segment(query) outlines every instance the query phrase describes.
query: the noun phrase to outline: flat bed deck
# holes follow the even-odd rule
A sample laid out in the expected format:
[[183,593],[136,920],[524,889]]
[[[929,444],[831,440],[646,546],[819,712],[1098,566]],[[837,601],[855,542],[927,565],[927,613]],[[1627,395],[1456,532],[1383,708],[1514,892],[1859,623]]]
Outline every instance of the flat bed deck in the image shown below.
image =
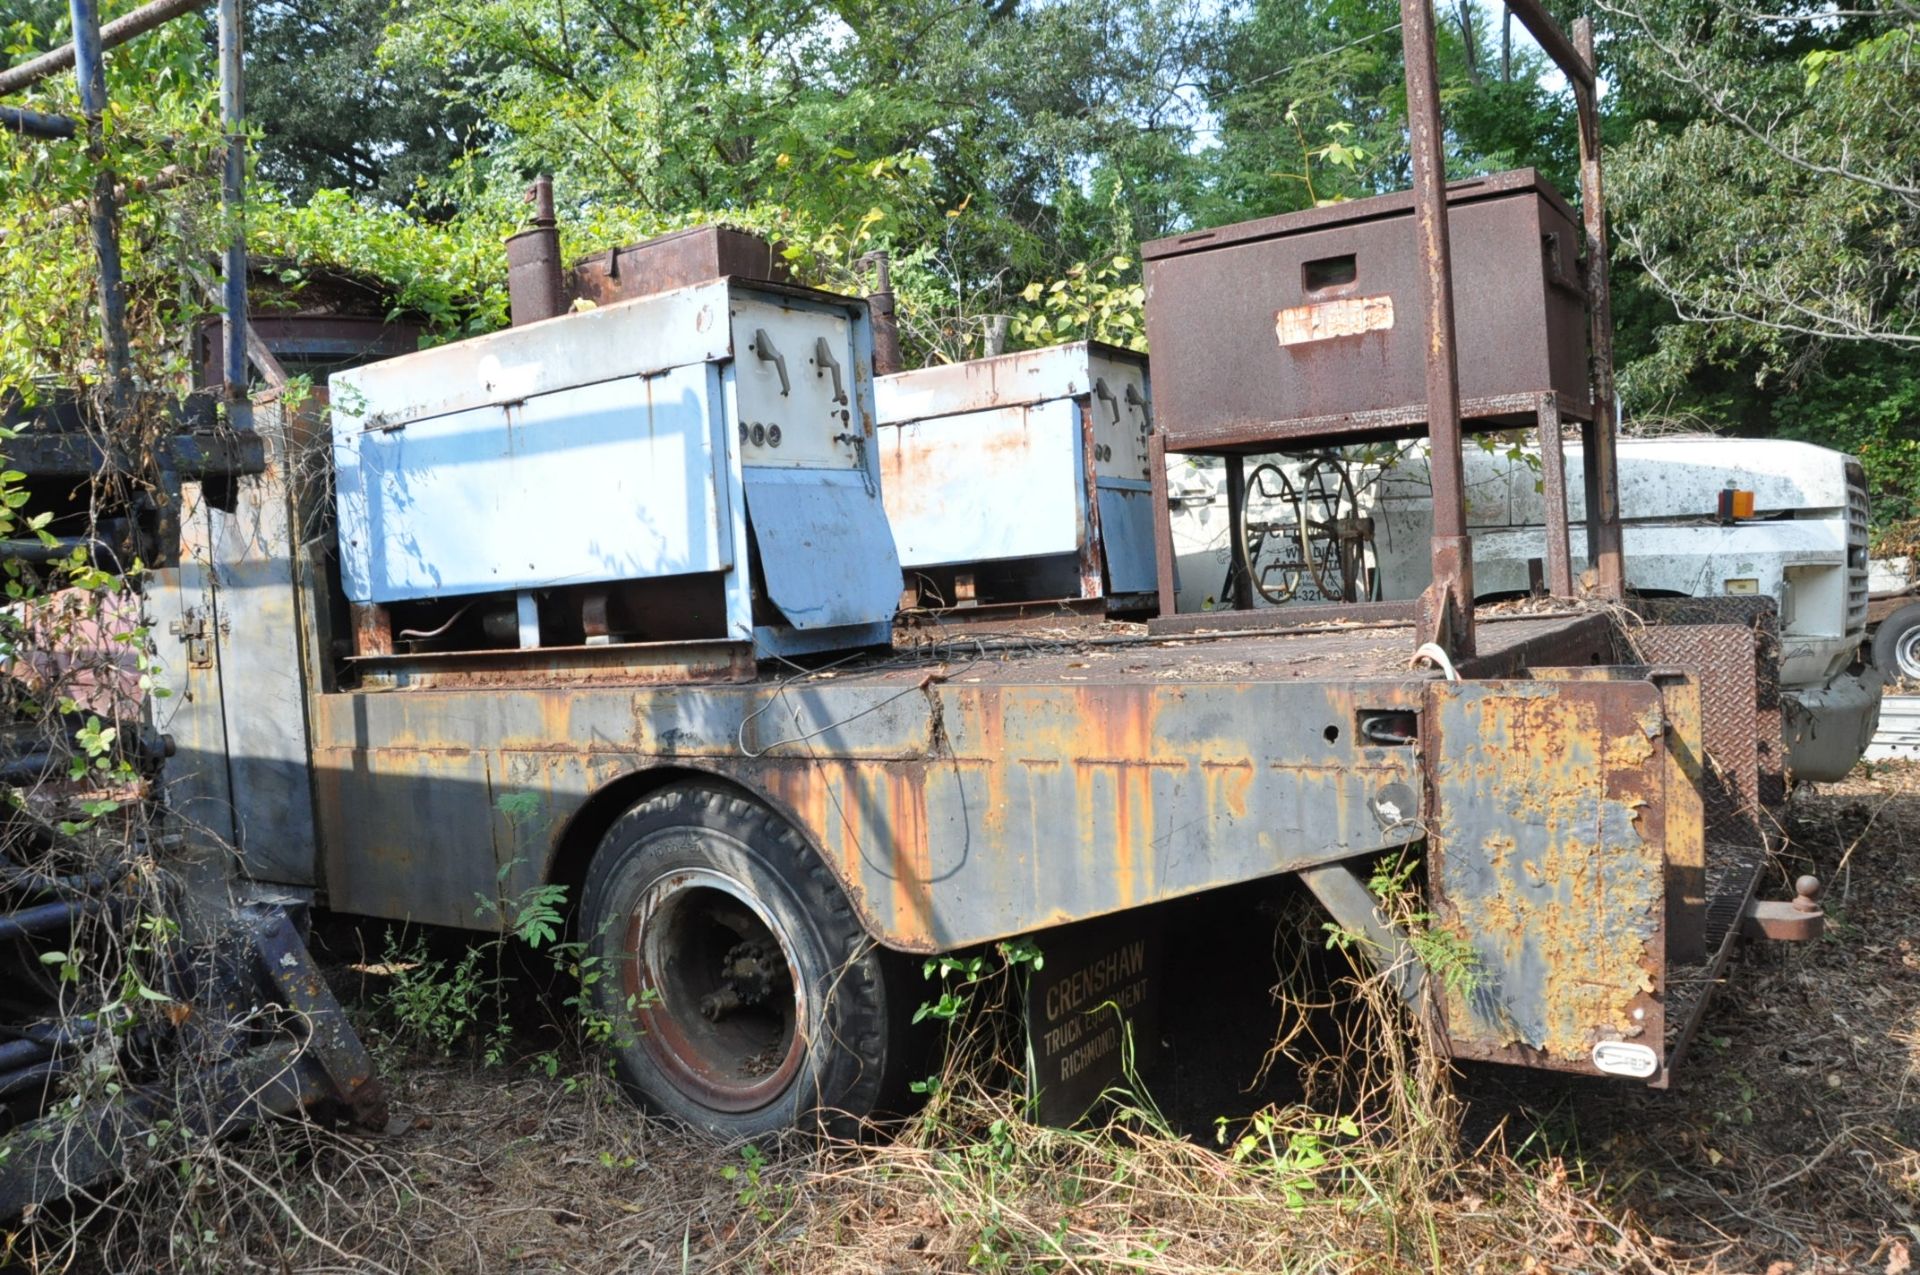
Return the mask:
[[[1415,646],[1411,621],[1285,626],[1283,613],[1275,610],[1271,628],[1199,630],[1177,634],[1147,633],[1144,626],[1117,624],[996,630],[960,624],[915,630],[890,659],[846,666],[840,677],[881,683],[921,676],[930,665],[945,662],[955,681],[1013,685],[1089,682],[1111,684],[1150,679],[1178,681],[1401,680],[1425,676],[1409,668]],[[1616,656],[1610,623],[1602,613],[1581,609],[1543,614],[1484,612],[1478,617],[1478,653],[1457,669],[1463,678],[1511,677],[1528,667],[1610,663]],[[773,667],[785,680],[799,676],[792,668]]]

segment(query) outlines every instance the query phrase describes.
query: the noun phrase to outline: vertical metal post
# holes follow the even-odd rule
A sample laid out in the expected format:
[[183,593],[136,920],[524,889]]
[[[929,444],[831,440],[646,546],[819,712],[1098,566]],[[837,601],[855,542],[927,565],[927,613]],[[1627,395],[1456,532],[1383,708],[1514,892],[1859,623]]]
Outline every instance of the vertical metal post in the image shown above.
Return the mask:
[[1172,547],[1170,486],[1167,474],[1167,457],[1164,437],[1156,432],[1148,437],[1149,469],[1154,534],[1156,585],[1158,612],[1161,616],[1173,616],[1177,609],[1177,586],[1175,564]]
[[224,257],[222,341],[225,395],[231,423],[237,428],[251,428],[247,365],[247,256],[245,226],[245,109],[242,74],[243,36],[241,0],[219,0],[218,31],[221,112],[226,141],[222,194],[227,233]]
[[1557,597],[1573,597],[1568,518],[1568,501],[1561,419],[1557,394],[1550,392],[1539,395],[1536,412],[1538,437],[1542,466],[1542,486],[1546,534],[1544,583],[1548,592]]
[[1572,76],[1577,104],[1581,169],[1581,200],[1585,234],[1594,422],[1583,434],[1583,463],[1587,500],[1589,556],[1595,569],[1595,590],[1600,596],[1618,601],[1625,595],[1625,573],[1618,497],[1608,236],[1601,166],[1601,143],[1597,101],[1597,75],[1591,19],[1583,17],[1575,21],[1573,45],[1589,72],[1584,81]]
[[1228,529],[1233,541],[1229,576],[1232,582],[1232,607],[1237,610],[1250,610],[1253,606],[1253,564],[1245,530],[1246,510],[1245,456],[1236,453],[1225,457],[1225,482],[1228,506]]
[[91,232],[99,265],[103,330],[106,343],[109,400],[116,409],[126,409],[132,387],[126,320],[124,283],[117,231],[117,213],[114,194],[116,179],[106,160],[103,119],[107,101],[98,10],[94,0],[69,0],[74,37],[75,67],[87,135],[87,155],[96,168],[91,206]]
[[1429,0],[1400,0],[1416,220],[1422,266],[1421,289],[1427,330],[1426,387],[1433,516],[1431,547],[1433,585],[1424,599],[1416,627],[1416,642],[1436,642],[1458,657],[1474,651],[1471,543],[1466,531],[1461,448],[1461,427],[1442,125],[1440,115],[1433,12]]

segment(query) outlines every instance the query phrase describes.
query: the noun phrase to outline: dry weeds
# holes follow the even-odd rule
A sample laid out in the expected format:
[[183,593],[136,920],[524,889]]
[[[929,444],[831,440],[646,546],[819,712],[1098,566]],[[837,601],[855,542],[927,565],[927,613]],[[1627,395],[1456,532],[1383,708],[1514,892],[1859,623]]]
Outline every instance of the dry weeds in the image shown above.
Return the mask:
[[[397,1114],[384,1137],[365,1138],[288,1129],[194,1162],[199,1181],[149,1197],[177,1238],[158,1244],[127,1216],[97,1231],[100,1269],[595,1272],[1174,1272],[1746,1272],[1905,1271],[1920,1240],[1920,1084],[1920,766],[1864,768],[1851,782],[1798,798],[1788,820],[1793,843],[1774,888],[1809,866],[1830,880],[1830,936],[1802,950],[1753,950],[1740,957],[1676,1088],[1667,1093],[1470,1067],[1449,1087],[1392,1008],[1378,1003],[1343,1018],[1348,1057],[1309,1065],[1302,1103],[1230,1115],[1228,1146],[1173,1132],[1142,1097],[1121,1096],[1098,1127],[1068,1132],[1024,1123],[992,1065],[951,1069],[929,1107],[901,1129],[856,1143],[717,1148],[635,1113],[607,1081],[589,1074],[566,1085],[527,1069],[406,1058],[391,1044],[383,1052]],[[1280,1068],[1315,1059],[1313,1032],[1294,1034]],[[1236,1160],[1232,1141],[1254,1135]]]

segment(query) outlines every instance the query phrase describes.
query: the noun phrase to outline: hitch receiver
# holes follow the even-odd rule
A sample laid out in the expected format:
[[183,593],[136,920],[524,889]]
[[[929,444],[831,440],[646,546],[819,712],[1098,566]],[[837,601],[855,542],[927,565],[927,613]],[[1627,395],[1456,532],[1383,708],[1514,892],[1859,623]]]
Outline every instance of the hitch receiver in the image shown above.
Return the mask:
[[1753,900],[1748,902],[1742,917],[1742,935],[1751,939],[1785,942],[1800,942],[1818,939],[1824,934],[1824,912],[1817,901],[1822,886],[1818,878],[1808,875],[1798,878],[1795,885],[1796,897],[1790,901]]

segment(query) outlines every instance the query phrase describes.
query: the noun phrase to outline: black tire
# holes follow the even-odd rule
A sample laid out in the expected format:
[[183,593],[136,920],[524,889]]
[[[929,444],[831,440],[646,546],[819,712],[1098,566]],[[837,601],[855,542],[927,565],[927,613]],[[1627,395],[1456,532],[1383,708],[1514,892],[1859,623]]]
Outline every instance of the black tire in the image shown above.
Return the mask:
[[718,787],[691,785],[662,790],[633,807],[609,829],[591,863],[582,895],[583,936],[603,975],[591,988],[592,1000],[612,1026],[610,1045],[617,1077],[645,1108],[730,1141],[821,1123],[841,1132],[899,1101],[905,1052],[901,959],[875,946],[858,922],[844,893],[818,856],[786,822],[758,803]]
[[1898,609],[1881,622],[1876,629],[1871,644],[1872,662],[1888,680],[1920,681],[1920,601]]

